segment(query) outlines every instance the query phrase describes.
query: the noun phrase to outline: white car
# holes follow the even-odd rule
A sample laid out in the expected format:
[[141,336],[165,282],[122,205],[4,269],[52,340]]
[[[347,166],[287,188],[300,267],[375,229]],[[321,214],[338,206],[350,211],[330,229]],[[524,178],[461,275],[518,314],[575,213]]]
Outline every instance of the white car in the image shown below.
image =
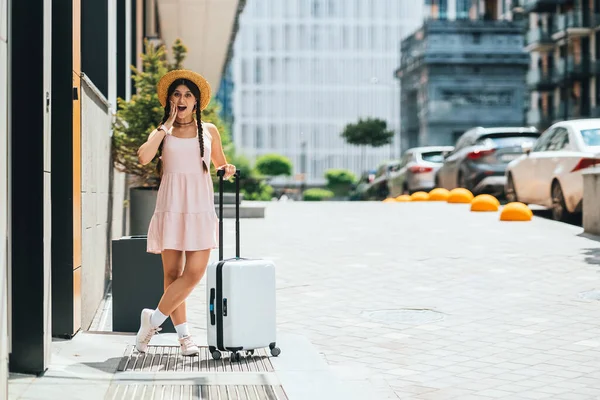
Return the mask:
[[427,146],[408,149],[404,154],[398,167],[391,172],[387,183],[390,195],[396,197],[402,194],[410,194],[419,191],[429,191],[435,187],[435,177],[436,173],[442,165],[444,160],[444,154],[451,152],[455,148],[452,146]]
[[559,122],[553,125],[543,133],[532,148],[523,148],[525,154],[509,163],[506,172],[507,178],[505,190],[507,200],[539,205],[552,209],[552,215],[554,219],[562,221],[568,220],[572,213],[578,213],[582,212],[583,183],[582,170],[600,164],[600,119],[582,119]]

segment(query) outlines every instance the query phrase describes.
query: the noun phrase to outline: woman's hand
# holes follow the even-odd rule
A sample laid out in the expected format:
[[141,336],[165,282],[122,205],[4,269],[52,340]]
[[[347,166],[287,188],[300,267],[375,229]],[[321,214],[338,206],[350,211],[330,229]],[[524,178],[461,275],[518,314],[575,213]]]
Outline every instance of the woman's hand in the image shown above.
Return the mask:
[[220,169],[225,171],[223,179],[226,180],[228,179],[235,174],[236,170],[236,168],[234,165],[230,164],[226,164],[219,168]]
[[171,101],[170,102],[170,112],[169,117],[165,123],[164,122],[165,127],[169,130],[171,129],[176,119],[178,110],[175,104]]

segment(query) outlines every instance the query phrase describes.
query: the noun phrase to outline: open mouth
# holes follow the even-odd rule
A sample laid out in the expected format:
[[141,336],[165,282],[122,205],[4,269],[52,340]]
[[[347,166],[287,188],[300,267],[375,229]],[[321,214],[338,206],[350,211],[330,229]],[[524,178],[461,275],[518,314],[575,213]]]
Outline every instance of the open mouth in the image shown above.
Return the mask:
[[186,110],[188,108],[185,106],[177,106],[178,111],[180,111],[181,112]]

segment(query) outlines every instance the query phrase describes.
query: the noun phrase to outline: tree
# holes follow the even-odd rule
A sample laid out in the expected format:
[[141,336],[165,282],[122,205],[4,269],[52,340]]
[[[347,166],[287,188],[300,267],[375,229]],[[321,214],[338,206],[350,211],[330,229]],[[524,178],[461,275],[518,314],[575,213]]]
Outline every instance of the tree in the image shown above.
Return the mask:
[[290,160],[286,157],[278,154],[267,154],[262,156],[257,159],[255,167],[258,172],[263,175],[271,177],[279,176],[283,175],[288,176],[292,176],[292,164]]
[[368,118],[364,120],[360,118],[357,124],[348,124],[345,128],[341,135],[345,139],[347,143],[354,145],[362,146],[362,162],[364,170],[365,151],[366,146],[379,147],[390,144],[394,135],[394,132],[387,129],[387,123],[382,120],[374,118]]
[[177,38],[172,47],[175,63],[170,66],[171,70],[179,69],[183,69],[183,62],[187,53],[187,48],[179,38]]

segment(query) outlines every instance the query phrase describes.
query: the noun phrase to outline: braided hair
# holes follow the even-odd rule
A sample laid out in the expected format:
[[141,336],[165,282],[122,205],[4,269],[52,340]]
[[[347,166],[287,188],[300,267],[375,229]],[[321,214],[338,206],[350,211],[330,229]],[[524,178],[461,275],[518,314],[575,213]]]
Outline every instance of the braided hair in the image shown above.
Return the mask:
[[[208,167],[203,158],[204,156],[204,143],[203,128],[201,120],[201,112],[198,102],[199,104],[201,98],[199,89],[194,83],[186,79],[178,79],[170,85],[167,95],[167,101],[164,110],[164,114],[160,124],[164,124],[169,118],[171,110],[171,105],[169,99],[179,85],[185,85],[192,93],[195,97],[197,102],[194,108],[196,116],[196,120],[198,129],[198,137],[203,168],[204,173],[208,172]],[[161,158],[162,154],[164,139],[160,144],[157,154],[158,158],[157,167],[157,172],[161,178],[163,171],[162,166],[162,162]]]

